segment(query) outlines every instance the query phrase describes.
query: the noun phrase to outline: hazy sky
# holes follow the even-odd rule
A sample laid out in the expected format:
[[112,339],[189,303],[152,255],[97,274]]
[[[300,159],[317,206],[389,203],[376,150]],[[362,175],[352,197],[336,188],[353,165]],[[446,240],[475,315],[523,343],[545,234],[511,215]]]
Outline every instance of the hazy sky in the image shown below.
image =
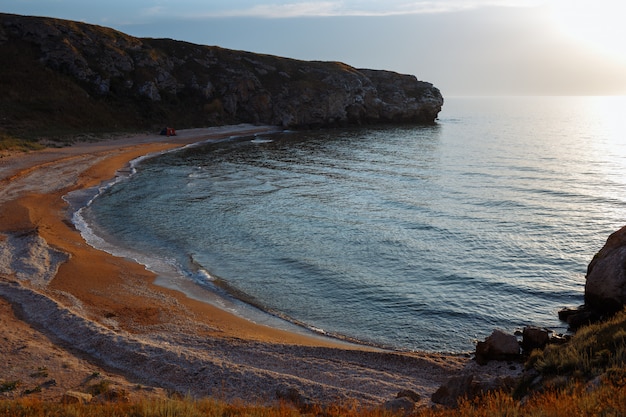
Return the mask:
[[134,36],[171,38],[196,43],[311,60],[336,60],[360,68],[386,69],[413,74],[438,86],[444,95],[559,94],[626,95],[626,25],[622,20],[626,14],[626,3],[621,0],[345,0],[341,1],[307,0],[112,0],[105,1],[67,0],[6,0],[0,8],[2,12],[63,18],[112,27]]

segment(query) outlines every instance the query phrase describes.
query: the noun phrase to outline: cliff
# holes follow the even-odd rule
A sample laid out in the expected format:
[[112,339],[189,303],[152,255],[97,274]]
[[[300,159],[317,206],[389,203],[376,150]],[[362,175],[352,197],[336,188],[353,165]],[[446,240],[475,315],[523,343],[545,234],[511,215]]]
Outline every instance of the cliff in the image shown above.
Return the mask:
[[92,128],[121,128],[152,127],[170,124],[180,128],[247,122],[293,127],[305,127],[381,123],[433,123],[441,109],[443,99],[438,89],[412,76],[377,70],[360,70],[338,62],[311,62],[245,52],[166,39],[135,38],[109,28],[64,20],[0,14],[0,58],[3,62],[0,83],[3,92],[0,102],[4,130],[10,132],[30,132],[43,129]]

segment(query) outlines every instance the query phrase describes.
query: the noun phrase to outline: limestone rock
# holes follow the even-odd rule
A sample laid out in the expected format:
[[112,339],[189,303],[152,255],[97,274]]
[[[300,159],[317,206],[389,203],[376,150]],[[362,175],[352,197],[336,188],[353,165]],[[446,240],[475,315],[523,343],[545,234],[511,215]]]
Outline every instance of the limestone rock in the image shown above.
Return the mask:
[[419,402],[421,398],[419,394],[412,390],[407,389],[401,391],[397,393],[396,398],[408,398],[412,400],[414,402]]
[[61,403],[66,404],[86,404],[90,403],[93,398],[91,394],[78,392],[74,391],[67,391],[61,398]]
[[471,373],[451,378],[444,384],[431,396],[431,400],[435,403],[449,407],[457,407],[458,401],[464,398],[471,400],[480,395],[499,390],[510,391],[518,384],[518,379],[510,376],[504,377],[499,377],[481,380]]
[[[314,127],[376,123],[433,123],[442,107],[443,98],[439,90],[429,83],[420,81],[414,76],[379,70],[357,69],[339,62],[304,61],[194,44],[166,39],[135,38],[109,28],[57,19],[0,14],[0,53],[9,54],[18,45],[30,52],[20,60],[8,60],[3,66],[20,65],[35,68],[45,67],[40,76],[51,73],[74,83],[75,90],[83,92],[88,103],[110,104],[112,108],[127,109],[115,115],[115,122],[120,123],[131,114],[134,118],[132,123],[163,123],[162,118],[167,115],[170,123],[178,128],[240,123],[258,123],[290,127]],[[71,106],[81,106],[70,101],[64,104],[63,112],[67,115],[79,111]],[[19,91],[4,93],[16,95]]]
[[486,338],[484,342],[478,342],[476,348],[476,359],[478,363],[483,364],[490,360],[506,360],[519,358],[520,354],[520,347],[519,343],[514,335],[508,334],[496,329],[490,336]]
[[525,352],[530,352],[534,349],[543,349],[548,343],[550,339],[550,333],[547,329],[534,326],[528,326],[524,328],[522,334],[522,347]]
[[457,406],[459,400],[463,398],[473,398],[478,392],[478,384],[474,382],[474,376],[471,374],[450,378],[446,383],[441,386],[432,394],[431,399],[434,403],[449,407],[453,407]]
[[105,392],[98,395],[95,399],[99,402],[103,403],[110,402],[122,403],[126,403],[130,402],[130,397],[127,391],[123,389],[119,388],[111,388]]
[[571,330],[576,330],[582,326],[594,323],[600,321],[602,318],[601,314],[595,310],[592,309],[588,306],[584,305],[577,308],[564,308],[558,312],[559,319],[566,322]]
[[409,415],[415,408],[415,401],[408,397],[404,397],[395,398],[391,400],[387,401],[383,404],[383,409],[395,415],[401,413],[404,415]]
[[585,287],[585,303],[593,310],[598,312],[611,314],[621,310],[626,303],[626,227],[624,227],[609,236],[603,248],[597,253],[588,266]]

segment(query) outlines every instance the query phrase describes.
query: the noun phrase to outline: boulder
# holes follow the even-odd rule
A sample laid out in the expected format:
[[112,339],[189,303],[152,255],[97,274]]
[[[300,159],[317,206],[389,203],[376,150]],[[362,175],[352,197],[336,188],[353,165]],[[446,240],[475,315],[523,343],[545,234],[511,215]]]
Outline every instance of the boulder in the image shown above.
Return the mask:
[[408,415],[412,413],[415,408],[415,401],[408,397],[399,397],[385,402],[383,405],[383,409],[395,415],[401,413],[404,415]]
[[483,394],[500,390],[511,392],[518,383],[518,379],[510,376],[490,378],[482,380],[471,373],[451,378],[443,385],[431,396],[431,400],[435,403],[448,407],[456,407],[459,401],[463,399],[471,400]]
[[602,319],[602,314],[592,309],[589,306],[583,305],[581,307],[575,308],[568,307],[563,309],[558,312],[559,319],[567,323],[570,330],[577,330],[579,327],[597,322]]
[[63,394],[60,401],[64,404],[87,404],[91,402],[93,397],[91,394],[74,391],[68,391]]
[[484,342],[478,342],[476,348],[476,361],[480,364],[484,364],[491,360],[506,360],[519,359],[520,355],[520,345],[515,336],[496,329],[490,336],[486,338]]
[[535,349],[543,349],[547,345],[550,340],[550,331],[544,328],[540,328],[535,326],[528,326],[523,329],[522,336],[522,343],[521,345],[523,350],[528,353]]
[[594,257],[588,266],[587,271],[585,289],[585,302],[591,309],[600,313],[608,314],[612,314],[622,309],[626,303],[626,227],[624,227],[609,236],[604,246]]
[[434,403],[446,406],[447,407],[457,407],[459,399],[468,398],[473,398],[479,391],[478,384],[474,381],[474,377],[472,374],[468,374],[450,378],[446,383],[441,386],[432,394],[431,399]]
[[585,306],[581,306],[577,308],[570,307],[566,307],[558,311],[558,318],[562,321],[567,322],[569,318],[570,317],[574,315],[578,314],[585,309]]
[[419,394],[412,390],[406,389],[406,390],[399,391],[395,398],[408,398],[415,402],[419,402],[421,398]]
[[94,400],[103,403],[107,402],[126,403],[130,402],[130,397],[127,391],[121,388],[112,388],[101,394],[97,395]]
[[276,390],[276,398],[279,400],[290,403],[296,407],[303,412],[308,412],[313,408],[314,404],[312,400],[302,394],[298,389],[294,387],[281,385]]

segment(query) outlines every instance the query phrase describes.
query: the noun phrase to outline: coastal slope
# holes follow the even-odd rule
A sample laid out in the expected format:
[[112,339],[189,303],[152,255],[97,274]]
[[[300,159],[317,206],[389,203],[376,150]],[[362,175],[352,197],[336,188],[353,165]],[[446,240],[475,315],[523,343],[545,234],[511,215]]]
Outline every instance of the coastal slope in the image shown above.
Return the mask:
[[380,70],[361,70],[339,62],[305,61],[195,44],[168,39],[136,38],[106,27],[58,19],[0,14],[0,58],[4,64],[0,76],[0,110],[3,115],[2,133],[16,136],[54,131],[118,131],[122,129],[155,128],[167,125],[184,128],[246,123],[273,125],[288,128],[302,128],[380,123],[433,123],[443,104],[442,94],[431,83],[419,81],[415,76]]

